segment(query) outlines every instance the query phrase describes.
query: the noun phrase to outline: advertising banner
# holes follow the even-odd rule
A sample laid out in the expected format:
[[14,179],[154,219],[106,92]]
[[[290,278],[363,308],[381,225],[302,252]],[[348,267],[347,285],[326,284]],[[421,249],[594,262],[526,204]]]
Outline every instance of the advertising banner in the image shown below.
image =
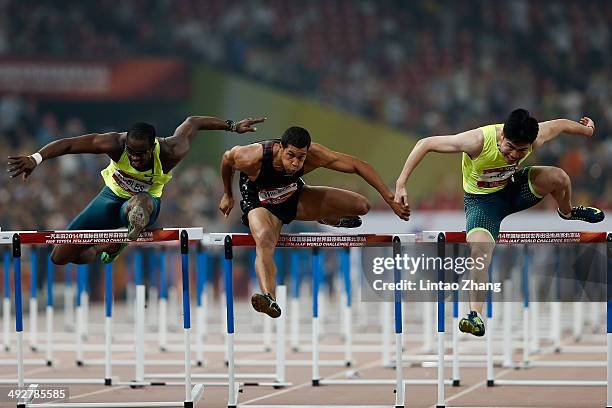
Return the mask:
[[140,100],[153,98],[162,99],[183,99],[189,96],[190,83],[189,65],[183,60],[168,58],[131,58],[118,61],[93,61],[11,60],[0,60],[0,93],[14,93],[44,97],[52,99],[101,101],[106,100]]

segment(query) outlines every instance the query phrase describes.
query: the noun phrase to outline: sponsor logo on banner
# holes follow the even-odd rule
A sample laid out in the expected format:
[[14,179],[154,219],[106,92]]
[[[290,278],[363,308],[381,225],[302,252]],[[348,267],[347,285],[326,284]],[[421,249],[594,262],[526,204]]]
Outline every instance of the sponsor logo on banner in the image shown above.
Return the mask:
[[296,192],[298,187],[296,181],[286,186],[270,189],[262,189],[258,191],[259,200],[263,204],[279,204],[285,201],[290,197]]

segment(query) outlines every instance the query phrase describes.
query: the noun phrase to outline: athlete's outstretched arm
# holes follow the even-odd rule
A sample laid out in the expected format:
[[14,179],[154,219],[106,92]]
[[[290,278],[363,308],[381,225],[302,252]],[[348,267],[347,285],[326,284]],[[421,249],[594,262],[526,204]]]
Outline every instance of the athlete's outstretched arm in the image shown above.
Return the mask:
[[564,133],[589,137],[593,136],[595,129],[595,125],[592,119],[588,117],[583,117],[577,122],[567,119],[557,119],[539,123],[539,128],[538,135],[532,147],[536,148],[557,137],[559,134]]
[[93,133],[75,137],[60,139],[47,144],[36,153],[29,156],[8,156],[8,171],[14,178],[22,173],[24,181],[28,177],[37,166],[44,160],[53,158],[68,154],[76,154],[85,153],[100,154],[105,153],[110,155],[124,149],[121,141],[122,133],[111,132],[109,133]]
[[480,153],[482,149],[484,141],[484,136],[479,128],[453,135],[437,136],[433,136],[421,139],[417,142],[408,157],[401,173],[396,181],[395,202],[408,205],[408,200],[405,186],[411,174],[428,152],[449,153],[454,153],[465,152],[473,158],[477,157]]
[[237,133],[254,132],[258,129],[252,125],[264,122],[267,118],[262,117],[254,119],[248,118],[232,124],[218,118],[206,116],[189,116],[177,128],[172,136],[162,139],[169,147],[170,160],[178,162],[184,158],[188,152],[192,141],[197,132],[207,130],[217,130],[232,131]]
[[409,207],[393,202],[393,194],[389,189],[377,171],[368,163],[356,157],[346,154],[333,151],[317,143],[313,143],[309,149],[306,161],[304,167],[307,172],[319,167],[322,167],[346,173],[358,174],[361,177],[369,184],[376,189],[385,201],[401,219],[408,220],[410,213]]

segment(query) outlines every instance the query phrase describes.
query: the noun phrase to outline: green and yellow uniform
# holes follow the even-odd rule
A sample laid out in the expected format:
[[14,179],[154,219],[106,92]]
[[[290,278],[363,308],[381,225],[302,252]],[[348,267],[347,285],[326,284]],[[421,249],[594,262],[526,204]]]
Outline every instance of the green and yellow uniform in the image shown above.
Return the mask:
[[489,232],[493,239],[497,239],[501,222],[506,216],[534,206],[543,198],[534,191],[529,178],[531,167],[519,169],[519,165],[532,153],[531,146],[525,157],[515,164],[508,164],[498,148],[496,130],[503,127],[503,123],[481,127],[484,137],[483,149],[477,157],[471,158],[467,153],[463,153],[462,166],[464,197],[464,203],[466,215],[466,230],[469,236],[472,231],[483,230]]
[[160,157],[160,144],[156,139],[154,149],[152,169],[141,171],[134,169],[130,164],[127,154],[124,150],[118,162],[111,160],[109,165],[100,172],[105,182],[105,187],[71,223],[68,227],[69,230],[112,229],[126,227],[128,223],[125,208],[129,199],[139,193],[146,193],[151,196],[154,206],[149,222],[149,226],[155,222],[159,214],[162,194],[164,185],[169,182],[172,177],[171,172],[164,173]]

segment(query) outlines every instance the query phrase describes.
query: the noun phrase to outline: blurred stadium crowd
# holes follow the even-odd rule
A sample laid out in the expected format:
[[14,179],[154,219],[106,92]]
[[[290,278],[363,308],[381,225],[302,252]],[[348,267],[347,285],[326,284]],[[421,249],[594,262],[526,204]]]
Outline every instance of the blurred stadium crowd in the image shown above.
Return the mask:
[[[25,183],[20,180],[9,180],[5,172],[4,180],[0,185],[0,225],[6,229],[14,228],[31,229],[43,228],[54,229],[64,229],[68,224],[102,188],[103,182],[99,172],[109,164],[107,155],[69,155],[44,162]],[[181,168],[180,164],[175,171],[176,177],[164,189],[161,214],[158,221],[160,225],[201,225],[214,226],[215,222],[223,223],[218,214],[217,206],[223,190],[216,168],[217,162]],[[0,98],[0,139],[10,143],[0,143],[0,154],[4,157],[18,152],[29,153],[36,151],[41,146],[57,138],[74,136],[94,132],[103,132],[107,129],[90,129],[76,116],[62,122],[52,113],[39,112],[37,102],[13,96]],[[228,229],[227,225],[218,229]]]
[[[501,120],[515,107],[527,107],[540,121],[564,116],[575,120],[586,114],[596,121],[597,135],[591,142],[563,137],[537,152],[538,163],[563,167],[573,179],[576,201],[612,208],[612,31],[612,1],[540,1],[514,0],[495,4],[485,0],[445,1],[390,1],[207,0],[158,0],[36,2],[0,0],[0,57],[115,58],[131,55],[178,55],[277,86],[420,136],[453,133]],[[68,158],[46,163],[45,178],[35,177],[27,184],[3,182],[0,186],[0,226],[11,226],[11,220],[20,219],[20,227],[62,228],[70,219],[100,187],[99,170],[106,165],[106,159]],[[35,101],[7,95],[0,100],[0,152],[29,151],[53,139],[94,131],[77,117],[59,123],[52,112],[40,112]],[[217,164],[178,170],[177,179],[166,188],[161,221],[168,219],[206,225],[218,220],[217,207],[221,184],[216,175]],[[438,192],[412,207],[419,209],[462,209],[460,186],[441,183]],[[82,193],[76,201],[70,192],[76,183]],[[10,205],[23,199],[31,203],[26,207]]]

